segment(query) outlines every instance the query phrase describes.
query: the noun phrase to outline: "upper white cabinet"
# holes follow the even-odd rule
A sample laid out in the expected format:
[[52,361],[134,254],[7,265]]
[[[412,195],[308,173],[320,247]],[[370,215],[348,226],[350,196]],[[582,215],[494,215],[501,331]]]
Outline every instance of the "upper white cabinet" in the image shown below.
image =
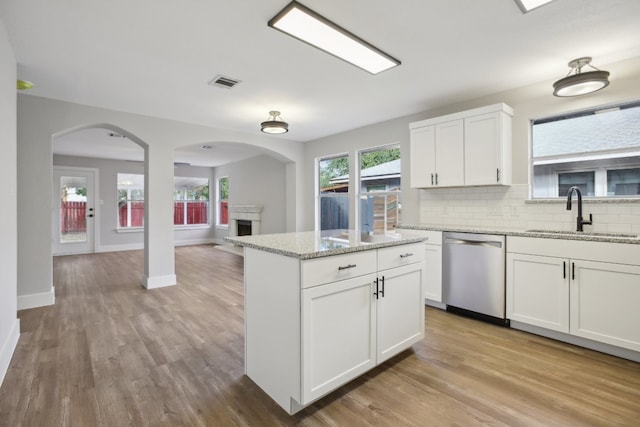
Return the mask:
[[423,188],[492,185],[511,185],[511,118],[514,111],[505,104],[501,103],[418,122],[410,123],[410,182],[412,188]]

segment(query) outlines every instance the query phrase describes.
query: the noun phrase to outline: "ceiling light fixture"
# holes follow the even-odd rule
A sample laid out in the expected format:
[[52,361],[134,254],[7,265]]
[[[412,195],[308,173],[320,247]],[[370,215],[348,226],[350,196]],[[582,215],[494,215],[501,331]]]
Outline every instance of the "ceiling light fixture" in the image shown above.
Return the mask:
[[280,111],[270,111],[268,120],[261,123],[261,131],[265,133],[272,134],[283,134],[288,132],[288,123],[284,121],[280,118]]
[[[590,64],[592,57],[582,57],[569,62],[568,65],[571,69],[567,76],[557,81],[553,85],[553,95],[560,97],[568,97],[581,95],[591,93],[599,90],[609,85],[609,72],[600,70]],[[587,65],[595,70],[594,71],[582,72],[582,68]]]
[[532,10],[551,2],[552,0],[515,0],[516,3],[523,13],[526,13]]
[[372,74],[376,74],[401,64],[397,60],[351,33],[308,8],[293,0],[287,6],[268,22],[268,26],[276,29],[367,71]]

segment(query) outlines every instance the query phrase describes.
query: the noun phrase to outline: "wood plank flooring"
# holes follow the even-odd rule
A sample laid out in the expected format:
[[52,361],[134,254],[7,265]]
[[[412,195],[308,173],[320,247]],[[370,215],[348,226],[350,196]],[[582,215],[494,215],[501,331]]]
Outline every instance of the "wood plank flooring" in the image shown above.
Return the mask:
[[461,317],[427,307],[425,340],[290,418],[243,374],[243,258],[206,245],[176,248],[178,286],[147,291],[141,287],[143,253],[137,251],[56,257],[54,263],[55,306],[20,311],[22,335],[0,392],[0,426],[467,426],[640,426],[640,364],[528,334]]

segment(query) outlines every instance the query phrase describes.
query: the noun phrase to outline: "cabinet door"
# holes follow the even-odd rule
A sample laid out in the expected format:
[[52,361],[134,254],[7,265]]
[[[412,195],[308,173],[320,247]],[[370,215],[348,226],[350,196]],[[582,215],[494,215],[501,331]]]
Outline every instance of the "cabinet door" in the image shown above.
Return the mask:
[[424,297],[430,300],[438,302],[442,302],[442,246],[438,245],[431,245],[425,244],[425,263],[424,292]]
[[435,177],[435,126],[427,126],[425,127],[417,128],[410,130],[410,186],[413,188],[421,188],[430,187],[434,185],[432,178]]
[[496,112],[473,117],[466,118],[464,122],[464,151],[465,155],[464,166],[465,185],[493,185],[501,183],[502,153],[501,126],[501,112]]
[[368,275],[302,290],[302,405],[306,404],[316,399],[355,378],[376,365],[376,337],[375,330],[376,306],[373,294],[373,285],[376,275]]
[[377,322],[377,360],[378,364],[406,349],[424,337],[424,303],[422,287],[424,272],[424,263],[418,263],[383,271],[378,273]]
[[507,318],[524,323],[566,333],[569,333],[569,264],[567,259],[532,255],[508,253],[507,258],[506,306]]
[[636,266],[608,263],[587,261],[572,261],[571,300],[571,334],[640,352],[640,267]]
[[436,167],[436,185],[441,187],[444,186],[460,186],[464,185],[464,145],[463,119],[452,121],[435,125],[435,145]]

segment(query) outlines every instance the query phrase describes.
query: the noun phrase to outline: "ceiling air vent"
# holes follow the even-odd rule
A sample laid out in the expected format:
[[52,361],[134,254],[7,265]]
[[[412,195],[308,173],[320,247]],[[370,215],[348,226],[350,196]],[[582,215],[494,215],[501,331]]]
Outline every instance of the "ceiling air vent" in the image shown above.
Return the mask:
[[209,83],[209,85],[225,88],[230,89],[242,81],[235,79],[221,75],[219,75],[212,79]]

